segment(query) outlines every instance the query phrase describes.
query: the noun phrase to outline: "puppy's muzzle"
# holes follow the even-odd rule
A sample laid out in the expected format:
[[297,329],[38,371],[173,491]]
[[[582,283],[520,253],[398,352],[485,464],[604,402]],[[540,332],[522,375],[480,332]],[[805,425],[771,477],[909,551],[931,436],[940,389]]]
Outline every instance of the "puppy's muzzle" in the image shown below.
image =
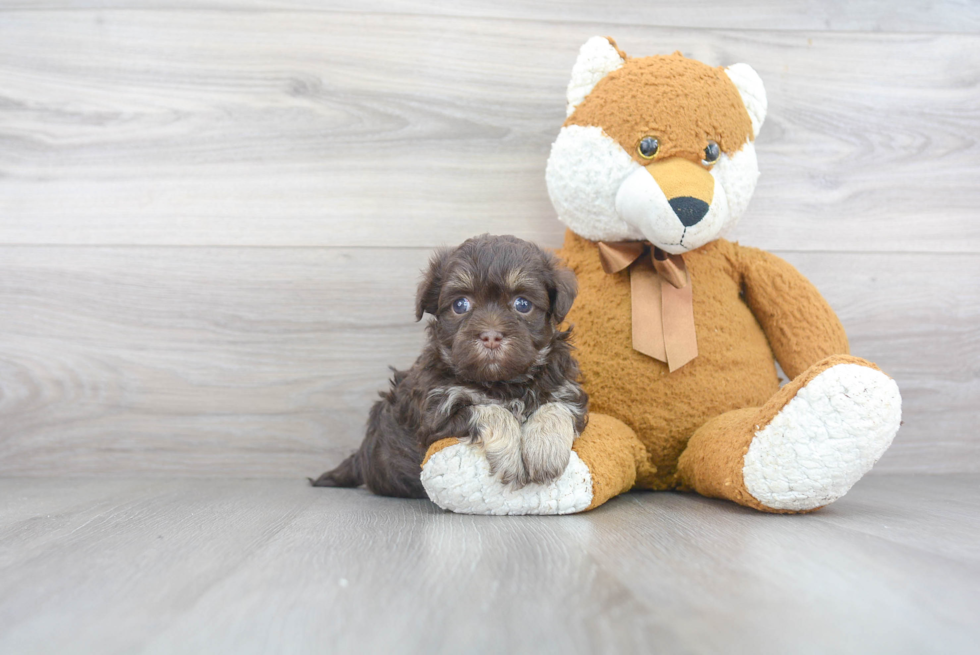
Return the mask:
[[494,330],[487,330],[482,332],[479,336],[480,341],[484,347],[492,351],[499,349],[503,343],[504,336],[501,332]]

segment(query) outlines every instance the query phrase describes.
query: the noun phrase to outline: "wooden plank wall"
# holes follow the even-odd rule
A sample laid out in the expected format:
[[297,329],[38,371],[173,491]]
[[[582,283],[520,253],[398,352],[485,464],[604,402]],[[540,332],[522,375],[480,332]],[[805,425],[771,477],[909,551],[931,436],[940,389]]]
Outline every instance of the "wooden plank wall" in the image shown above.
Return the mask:
[[876,472],[980,472],[980,440],[975,419],[980,400],[980,113],[980,5],[971,2],[895,3],[879,0],[836,2],[762,0],[746,7],[720,0],[673,3],[563,1],[538,3],[457,1],[171,0],[0,0],[0,475],[90,475],[297,476],[317,473],[358,444],[366,412],[390,365],[408,366],[421,344],[421,327],[412,321],[413,284],[430,248],[482,232],[512,233],[555,247],[563,235],[547,197],[542,173],[551,143],[564,117],[564,88],[579,45],[594,34],[612,35],[632,55],[680,51],[714,65],[746,61],[761,73],[769,92],[769,116],[757,143],[763,178],[736,238],[783,255],[813,280],[841,314],[856,353],[876,361],[899,381],[905,398],[905,426]]

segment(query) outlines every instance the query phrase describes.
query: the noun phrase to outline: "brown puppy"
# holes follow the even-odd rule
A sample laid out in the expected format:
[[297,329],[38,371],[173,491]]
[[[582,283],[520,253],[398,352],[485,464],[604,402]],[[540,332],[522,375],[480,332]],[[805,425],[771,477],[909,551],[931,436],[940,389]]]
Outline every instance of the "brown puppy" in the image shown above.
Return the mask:
[[571,306],[577,291],[574,275],[539,247],[515,237],[485,235],[468,240],[456,248],[436,251],[417,293],[416,320],[428,313],[434,317],[427,327],[427,342],[420,356],[408,371],[394,371],[391,387],[371,409],[366,437],[357,453],[312,483],[316,486],[354,487],[362,484],[378,495],[426,498],[419,474],[423,456],[430,444],[451,436],[482,444],[492,471],[506,483],[546,482],[561,475],[569,460],[572,443],[585,427],[588,399],[578,382],[579,366],[571,354],[570,332],[558,328]]

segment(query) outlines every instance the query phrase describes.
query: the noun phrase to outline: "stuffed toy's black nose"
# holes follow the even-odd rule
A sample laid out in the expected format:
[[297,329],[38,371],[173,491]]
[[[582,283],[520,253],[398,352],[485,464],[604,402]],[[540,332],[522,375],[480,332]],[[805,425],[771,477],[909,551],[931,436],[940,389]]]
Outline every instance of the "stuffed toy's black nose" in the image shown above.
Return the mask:
[[693,197],[684,196],[671,199],[669,203],[674,212],[685,227],[689,227],[698,223],[705,216],[709,209],[708,203]]

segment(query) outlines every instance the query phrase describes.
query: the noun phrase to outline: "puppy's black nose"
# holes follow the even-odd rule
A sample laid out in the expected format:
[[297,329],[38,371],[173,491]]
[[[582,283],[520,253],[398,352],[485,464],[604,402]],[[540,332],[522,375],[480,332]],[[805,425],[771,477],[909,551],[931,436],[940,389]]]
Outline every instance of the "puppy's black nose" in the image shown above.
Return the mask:
[[503,335],[499,332],[492,330],[488,330],[480,333],[480,339],[484,347],[492,350],[500,347],[502,343]]
[[690,227],[696,224],[703,219],[709,209],[709,204],[697,198],[684,196],[669,200],[669,204],[681,222],[686,227]]

